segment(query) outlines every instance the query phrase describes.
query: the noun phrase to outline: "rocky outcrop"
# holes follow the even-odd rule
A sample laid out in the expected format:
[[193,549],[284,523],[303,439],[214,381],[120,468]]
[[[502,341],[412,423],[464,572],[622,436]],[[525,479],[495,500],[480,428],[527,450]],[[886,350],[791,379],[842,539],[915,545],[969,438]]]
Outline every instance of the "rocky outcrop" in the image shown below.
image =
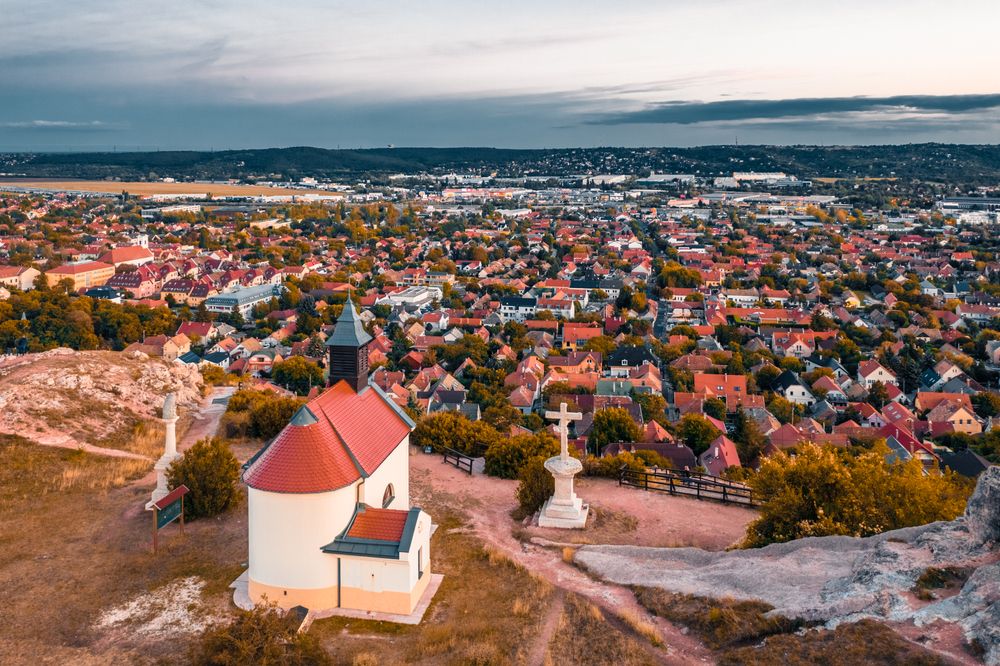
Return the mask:
[[0,365],[0,433],[19,435],[40,443],[61,446],[96,444],[123,446],[122,441],[138,422],[158,416],[166,394],[175,392],[178,408],[183,412],[199,405],[203,382],[197,367],[151,358],[144,354],[101,351],[78,352],[61,348],[42,353],[6,359]]
[[[963,516],[953,521],[897,530],[866,538],[838,537],[815,537],[749,550],[711,552],[693,548],[663,549],[622,546],[584,546],[576,553],[576,562],[596,575],[618,584],[654,586],[673,592],[703,596],[761,600],[773,606],[775,614],[835,625],[868,617],[919,627],[947,624],[960,628],[967,642],[984,651],[987,663],[1000,665],[1000,467],[993,467],[983,474]],[[913,592],[918,579],[930,568],[958,567],[971,573],[957,594],[928,602],[917,599]]]

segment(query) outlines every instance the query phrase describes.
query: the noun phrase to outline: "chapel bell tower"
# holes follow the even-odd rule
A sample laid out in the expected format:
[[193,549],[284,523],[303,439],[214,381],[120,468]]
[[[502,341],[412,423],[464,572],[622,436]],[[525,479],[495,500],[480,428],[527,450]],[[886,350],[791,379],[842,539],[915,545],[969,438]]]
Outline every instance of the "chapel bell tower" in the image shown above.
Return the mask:
[[334,332],[325,343],[329,351],[329,367],[328,385],[333,386],[341,380],[346,380],[356,392],[367,386],[369,369],[368,354],[368,345],[373,339],[364,329],[352,301],[349,296],[335,326]]

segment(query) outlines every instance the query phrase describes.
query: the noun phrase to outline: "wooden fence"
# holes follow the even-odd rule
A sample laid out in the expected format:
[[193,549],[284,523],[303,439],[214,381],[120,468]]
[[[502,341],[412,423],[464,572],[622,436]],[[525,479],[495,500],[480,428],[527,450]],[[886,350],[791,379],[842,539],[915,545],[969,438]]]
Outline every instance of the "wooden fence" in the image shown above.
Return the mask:
[[443,462],[452,465],[461,470],[465,471],[472,476],[473,468],[474,458],[457,451],[449,448],[445,448]]
[[673,469],[635,470],[623,465],[619,474],[619,484],[650,490],[666,492],[672,495],[681,495],[704,499],[751,506],[757,505],[760,501],[754,497],[752,489],[748,486],[695,472]]

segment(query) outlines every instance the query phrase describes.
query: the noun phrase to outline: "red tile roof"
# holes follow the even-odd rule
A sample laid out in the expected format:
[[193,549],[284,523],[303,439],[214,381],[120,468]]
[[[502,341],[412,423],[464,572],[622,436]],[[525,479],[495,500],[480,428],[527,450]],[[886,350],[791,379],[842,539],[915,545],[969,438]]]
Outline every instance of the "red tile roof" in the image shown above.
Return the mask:
[[248,486],[259,490],[287,493],[318,493],[339,489],[371,474],[399,444],[409,432],[411,426],[376,389],[369,387],[357,394],[344,380],[306,404],[277,437],[252,460],[243,477]]
[[346,535],[346,537],[394,542],[398,543],[401,539],[409,512],[405,510],[383,509],[367,507],[362,511],[358,512]]

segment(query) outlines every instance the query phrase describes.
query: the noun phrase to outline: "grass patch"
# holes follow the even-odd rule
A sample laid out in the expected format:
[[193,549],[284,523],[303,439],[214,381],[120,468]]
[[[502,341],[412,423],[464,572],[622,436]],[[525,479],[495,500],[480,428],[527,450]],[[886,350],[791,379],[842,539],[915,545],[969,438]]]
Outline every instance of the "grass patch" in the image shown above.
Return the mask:
[[196,576],[207,582],[202,594],[207,605],[225,614],[231,608],[229,584],[242,570],[246,558],[245,509],[239,508],[217,520],[190,523],[182,539],[176,525],[162,531],[159,555],[151,554],[150,514],[141,508],[149,498],[150,487],[133,487],[130,483],[152,469],[152,461],[105,457],[80,451],[40,446],[18,437],[0,436],[0,535],[0,590],[6,601],[0,608],[0,662],[7,663],[4,656],[32,654],[36,662],[97,663],[176,663],[187,639],[181,631],[167,642],[117,632],[114,643],[102,642],[108,632],[94,626],[101,612],[183,577]]
[[549,646],[549,662],[554,666],[575,666],[579,664],[614,664],[618,666],[642,666],[659,663],[639,641],[616,628],[598,607],[576,594],[568,594],[558,628]]
[[634,591],[640,604],[655,615],[692,629],[706,644],[715,649],[736,645],[771,635],[793,631],[801,626],[801,622],[782,617],[764,617],[774,607],[759,601],[741,601],[730,599],[712,599],[690,595],[671,593],[656,588],[636,587]]
[[638,614],[633,612],[623,612],[619,616],[630,628],[638,634],[646,638],[653,646],[660,647],[663,645],[662,639],[654,624]]
[[968,578],[972,570],[968,568],[956,567],[930,567],[923,572],[916,582],[912,591],[919,600],[930,601],[939,597],[933,590],[944,589],[956,589],[962,586]]
[[337,663],[349,663],[366,659],[365,654],[377,655],[379,663],[510,664],[523,663],[538,628],[538,619],[544,612],[553,589],[549,584],[535,577],[500,550],[484,546],[476,537],[461,530],[465,523],[462,515],[433,500],[424,506],[440,526],[431,540],[433,572],[444,574],[444,580],[421,624],[414,626],[333,617],[314,621],[309,633],[318,635]]
[[126,458],[113,458],[90,454],[76,449],[64,449],[37,445],[22,437],[0,434],[0,514],[11,512],[30,502],[37,502],[39,497],[57,493],[63,494],[72,491],[105,491],[120,487],[133,480],[142,476],[152,468],[152,461]]
[[718,663],[722,666],[811,666],[817,664],[832,666],[853,666],[859,664],[870,666],[945,666],[949,661],[905,640],[888,627],[872,620],[863,620],[853,624],[843,625],[832,631],[824,630],[807,631],[804,635],[779,635],[768,638],[762,645],[732,649],[721,655]]

